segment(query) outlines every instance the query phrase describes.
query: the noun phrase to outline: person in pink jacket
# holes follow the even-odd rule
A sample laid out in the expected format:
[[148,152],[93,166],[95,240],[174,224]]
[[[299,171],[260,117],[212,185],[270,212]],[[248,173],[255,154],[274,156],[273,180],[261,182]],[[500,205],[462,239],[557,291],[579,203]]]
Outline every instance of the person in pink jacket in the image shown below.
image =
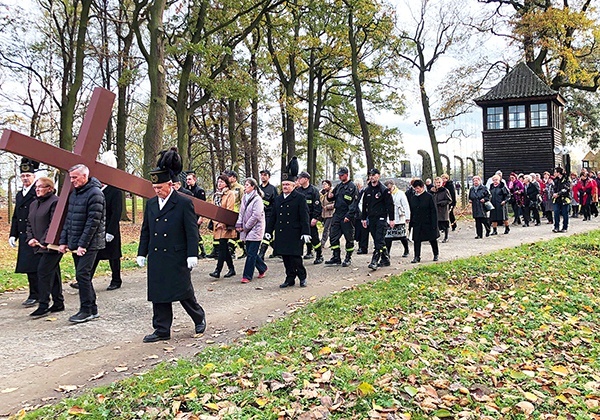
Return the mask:
[[246,251],[247,254],[243,274],[242,283],[248,283],[252,280],[255,267],[258,271],[258,278],[263,278],[268,268],[264,261],[258,254],[259,248],[265,232],[265,218],[264,205],[262,200],[263,194],[256,180],[252,178],[247,178],[244,183],[244,194],[242,198],[237,222],[236,223],[236,229],[240,234],[240,240],[245,241]]

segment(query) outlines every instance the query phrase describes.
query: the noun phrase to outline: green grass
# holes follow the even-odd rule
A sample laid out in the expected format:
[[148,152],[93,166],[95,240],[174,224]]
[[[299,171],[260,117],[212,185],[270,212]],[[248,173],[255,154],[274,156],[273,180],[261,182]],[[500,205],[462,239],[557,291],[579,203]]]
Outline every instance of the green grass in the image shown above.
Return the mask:
[[195,359],[166,362],[150,372],[28,414],[24,418],[73,418],[73,413],[85,412],[84,418],[103,419],[171,418],[187,414],[214,418],[247,419],[297,418],[310,410],[327,410],[331,419],[385,418],[386,413],[394,413],[394,418],[587,419],[600,417],[600,327],[597,320],[600,309],[600,267],[597,263],[600,255],[600,232],[592,232],[472,258],[420,267],[396,276],[382,279],[318,301],[232,345],[206,348]]

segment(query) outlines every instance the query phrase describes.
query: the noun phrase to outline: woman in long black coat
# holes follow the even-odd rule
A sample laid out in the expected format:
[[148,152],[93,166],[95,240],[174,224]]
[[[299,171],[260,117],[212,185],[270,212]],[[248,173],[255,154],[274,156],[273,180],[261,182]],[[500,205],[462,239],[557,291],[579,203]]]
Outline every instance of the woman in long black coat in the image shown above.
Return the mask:
[[414,189],[414,194],[410,197],[409,201],[411,216],[409,226],[412,231],[412,236],[414,244],[414,258],[410,263],[416,263],[420,262],[421,250],[421,243],[427,241],[431,244],[433,255],[433,260],[438,262],[439,256],[439,250],[437,240],[439,236],[437,213],[437,209],[431,194],[425,191],[425,185],[421,179],[416,179],[411,182]]
[[120,288],[122,284],[121,271],[121,259],[122,255],[121,246],[120,220],[122,211],[123,199],[123,192],[118,188],[107,185],[101,189],[105,197],[106,219],[105,225],[106,233],[106,247],[98,252],[93,270],[95,272],[100,260],[108,260],[112,274],[111,281],[106,290],[112,290]]
[[482,184],[481,178],[478,176],[473,176],[473,185],[469,192],[469,200],[472,205],[472,216],[474,217],[476,224],[476,229],[477,235],[474,239],[481,239],[483,236],[483,228],[485,225],[486,236],[490,236],[490,225],[488,217],[488,212],[484,204],[490,200],[490,193],[486,186]]
[[505,226],[504,234],[508,234],[510,231],[508,216],[508,211],[507,204],[509,203],[511,196],[510,192],[504,183],[501,182],[499,175],[494,175],[492,178],[492,183],[489,188],[490,196],[490,200],[494,208],[490,213],[489,219],[492,226],[492,231],[491,235],[498,235],[497,228],[498,224],[501,224]]

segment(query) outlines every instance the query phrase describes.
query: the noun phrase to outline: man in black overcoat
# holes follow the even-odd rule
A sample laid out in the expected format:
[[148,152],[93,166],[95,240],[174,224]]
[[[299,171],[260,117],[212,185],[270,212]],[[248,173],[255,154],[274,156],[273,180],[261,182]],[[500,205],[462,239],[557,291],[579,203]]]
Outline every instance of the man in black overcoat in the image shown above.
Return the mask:
[[278,287],[285,288],[294,285],[296,276],[300,282],[300,287],[306,287],[307,272],[303,264],[302,256],[304,244],[311,241],[310,233],[309,212],[305,197],[295,189],[295,183],[297,179],[298,169],[297,157],[293,157],[282,176],[282,193],[275,198],[273,216],[270,220],[266,232],[274,231],[274,252],[282,258],[286,271],[286,280]]
[[35,305],[38,301],[38,285],[37,268],[39,261],[40,255],[35,254],[33,248],[27,245],[27,220],[31,203],[36,199],[34,171],[39,167],[39,163],[26,158],[22,158],[20,166],[20,177],[23,187],[16,195],[15,204],[15,209],[12,216],[9,243],[12,248],[17,247],[16,241],[18,240],[18,252],[15,273],[26,273],[29,285],[29,292],[28,297],[22,304],[27,307]]
[[[204,333],[206,327],[205,312],[196,299],[191,279],[191,270],[198,264],[198,238],[197,217],[191,200],[173,189],[173,173],[160,159],[158,168],[150,172],[150,178],[157,196],[148,200],[145,207],[143,224],[141,230],[137,261],[141,268],[147,263],[148,299],[153,304],[153,333],[145,336],[143,341],[147,343],[170,339],[170,332],[173,318],[172,303],[178,301],[194,322],[196,334]],[[177,153],[173,147],[165,156],[172,152]]]

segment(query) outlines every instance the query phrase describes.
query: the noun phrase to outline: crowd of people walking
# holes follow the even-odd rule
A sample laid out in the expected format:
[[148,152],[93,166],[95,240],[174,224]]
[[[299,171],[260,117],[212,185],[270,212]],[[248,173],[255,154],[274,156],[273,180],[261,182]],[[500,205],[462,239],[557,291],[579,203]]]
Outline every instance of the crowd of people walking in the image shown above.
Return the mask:
[[[372,270],[390,266],[393,242],[399,241],[403,246],[401,258],[409,257],[411,241],[413,245],[412,263],[422,262],[422,242],[430,243],[433,262],[440,259],[440,243],[447,243],[458,226],[454,212],[457,202],[457,189],[447,173],[431,180],[412,179],[405,192],[390,177],[384,181],[378,168],[369,169],[366,183],[352,181],[348,167],[337,168],[338,182],[322,180],[320,190],[311,184],[311,174],[298,168],[295,156],[282,172],[281,193],[270,182],[271,172],[267,169],[260,171],[260,182],[250,176],[239,185],[236,171],[225,171],[218,176],[211,203],[218,207],[238,212],[237,223],[229,225],[220,220],[207,221],[214,241],[212,253],[207,255],[199,229],[206,220],[195,215],[190,196],[207,201],[206,192],[198,186],[195,172],[182,173],[181,160],[175,147],[160,154],[157,168],[149,174],[156,196],[147,201],[140,236],[137,260],[139,267],[147,266],[148,300],[152,302],[154,332],[143,338],[146,343],[170,338],[173,302],[179,301],[194,322],[196,333],[204,333],[206,326],[205,312],[195,298],[190,272],[198,265],[198,258],[212,257],[217,260],[215,269],[207,275],[218,280],[226,265],[225,279],[236,276],[235,261],[236,248],[240,248],[245,261],[240,281],[245,284],[267,276],[268,260],[280,258],[285,266],[285,280],[278,286],[283,289],[294,286],[307,287],[309,278],[304,261],[317,265],[351,267],[356,245],[358,254],[366,254],[372,239],[372,257],[367,267]],[[58,201],[52,178],[36,177],[37,163],[24,157],[20,166],[23,189],[16,195],[16,209],[13,215],[9,245],[18,248],[16,272],[28,274],[29,294],[23,306],[39,305],[30,315],[35,318],[65,310],[60,267],[61,256],[71,251],[77,278],[71,286],[79,290],[80,310],[68,320],[78,324],[99,317],[93,278],[100,260],[108,260],[112,273],[109,291],[121,288],[121,239],[119,225],[124,192],[99,182],[84,164],[69,169],[69,178],[75,189],[69,195],[66,221],[61,232],[58,247],[54,247],[45,238]],[[567,232],[570,218],[582,217],[584,222],[598,216],[598,179],[596,173],[583,169],[578,176],[557,167],[551,172],[524,174],[511,173],[506,181],[499,170],[484,184],[480,176],[474,176],[468,194],[477,239],[508,233],[516,226],[540,226],[543,219],[553,226],[553,232]],[[326,261],[324,254],[328,242],[331,255]],[[116,167],[114,156],[106,164]]]

